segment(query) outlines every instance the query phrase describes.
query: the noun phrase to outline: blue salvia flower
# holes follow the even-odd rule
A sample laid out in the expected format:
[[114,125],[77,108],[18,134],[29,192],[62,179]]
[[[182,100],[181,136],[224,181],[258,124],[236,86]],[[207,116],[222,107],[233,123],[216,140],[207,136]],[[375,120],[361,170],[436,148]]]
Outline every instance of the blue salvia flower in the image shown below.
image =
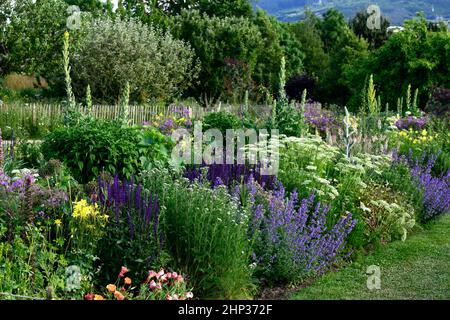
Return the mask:
[[[112,183],[110,184],[100,178],[98,180],[98,194],[96,198],[100,205],[107,209],[111,210],[115,213],[116,223],[120,222],[121,217],[127,222],[131,239],[133,239],[136,233],[136,228],[150,228],[148,234],[157,239],[159,230],[159,225],[158,216],[160,208],[157,196],[143,191],[141,184],[135,185],[133,178],[131,181],[124,180],[120,181],[118,175],[116,174]],[[142,221],[142,225],[137,225],[136,221]]]

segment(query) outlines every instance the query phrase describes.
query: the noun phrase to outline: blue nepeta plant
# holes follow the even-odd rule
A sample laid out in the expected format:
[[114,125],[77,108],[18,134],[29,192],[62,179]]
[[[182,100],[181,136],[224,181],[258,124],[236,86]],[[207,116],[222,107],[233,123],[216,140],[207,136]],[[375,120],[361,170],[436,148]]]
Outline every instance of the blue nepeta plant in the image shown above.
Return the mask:
[[[398,164],[399,163],[407,164],[409,166],[412,178],[414,183],[420,191],[422,195],[423,211],[422,220],[427,221],[442,214],[450,213],[450,170],[445,174],[438,176],[432,176],[432,170],[439,155],[427,155],[425,152],[420,159],[413,158],[411,149],[407,157],[403,155],[399,156],[396,151],[393,153],[394,163]],[[426,157],[429,160],[425,161]]]
[[247,185],[249,202],[254,216],[249,227],[251,237],[255,243],[253,257],[257,273],[271,282],[295,282],[323,272],[340,258],[345,251],[346,238],[358,222],[352,218],[352,213],[346,213],[334,226],[328,227],[327,222],[327,214],[330,208],[315,201],[315,195],[311,194],[308,198],[300,200],[297,192],[287,194],[281,182],[275,191],[271,192],[264,191],[252,180]]

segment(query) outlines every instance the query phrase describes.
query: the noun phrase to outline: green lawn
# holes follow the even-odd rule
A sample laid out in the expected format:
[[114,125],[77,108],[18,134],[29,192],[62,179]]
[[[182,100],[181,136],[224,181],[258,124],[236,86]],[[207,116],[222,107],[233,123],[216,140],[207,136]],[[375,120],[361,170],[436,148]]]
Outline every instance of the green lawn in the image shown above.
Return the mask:
[[[364,258],[363,262],[355,263],[337,272],[326,274],[309,287],[303,288],[292,296],[293,299],[365,299],[450,299],[450,215],[446,215],[426,227],[426,229],[403,242],[395,242],[383,247]],[[371,265],[378,265],[381,270],[381,290],[367,290],[367,281],[366,268]]]

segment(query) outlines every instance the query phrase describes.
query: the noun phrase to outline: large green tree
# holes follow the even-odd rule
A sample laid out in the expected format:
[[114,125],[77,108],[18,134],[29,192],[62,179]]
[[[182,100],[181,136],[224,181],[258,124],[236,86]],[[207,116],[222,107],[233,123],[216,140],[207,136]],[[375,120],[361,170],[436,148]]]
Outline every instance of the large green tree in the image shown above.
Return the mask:
[[174,97],[179,97],[183,91],[198,74],[193,51],[185,42],[175,39],[170,33],[163,33],[133,18],[127,19],[102,17],[91,20],[85,23],[80,31],[84,35],[74,50],[72,62],[74,89],[79,96],[83,96],[87,85],[91,86],[93,97],[100,101],[110,103],[115,102],[128,81],[130,87],[131,99],[143,102],[158,100],[166,101]]
[[323,75],[328,66],[329,58],[328,54],[324,51],[324,44],[321,38],[320,24],[321,22],[319,18],[314,15],[311,11],[306,11],[306,17],[304,20],[294,24],[292,27],[293,32],[295,36],[301,44],[303,53],[304,53],[303,63],[306,73],[318,77]]
[[6,73],[8,68],[7,57],[8,59],[6,43],[7,39],[7,23],[11,16],[12,10],[12,0],[1,0],[0,3],[0,75]]
[[350,27],[356,35],[364,38],[368,42],[371,49],[375,49],[378,48],[384,44],[388,37],[387,29],[390,25],[390,22],[387,17],[381,15],[380,20],[380,28],[375,28],[371,29],[367,27],[367,22],[370,16],[371,15],[364,10],[357,13],[349,22]]
[[66,23],[68,15],[66,11],[68,6],[67,3],[61,0],[15,0],[14,9],[10,18],[10,22],[6,27],[6,47],[8,51],[8,68],[12,71],[45,76],[51,83],[62,74],[62,69],[61,65],[62,58],[61,54],[62,50],[62,36],[66,28]]
[[93,14],[98,15],[105,11],[106,3],[104,3],[99,0],[63,0],[69,5],[75,5],[79,7],[81,11],[89,12]]
[[264,11],[258,8],[254,22],[260,31],[262,40],[264,44],[259,52],[257,62],[252,76],[256,83],[257,83],[271,92],[276,92],[279,80],[279,76],[281,61],[284,53],[280,41],[280,35],[277,29],[278,22]]
[[258,54],[263,43],[258,27],[249,19],[242,17],[211,17],[196,10],[184,10],[181,14],[175,17],[173,32],[177,37],[190,43],[201,63],[200,80],[192,89],[190,93],[206,106],[210,105],[225,93],[224,82],[230,75],[228,70],[242,72],[237,80],[242,81],[242,85],[248,85],[247,77],[253,73],[258,59]]
[[422,15],[415,19],[407,21],[404,23],[405,30],[391,36],[384,46],[374,53],[366,64],[369,72],[374,74],[375,81],[378,83],[386,99],[391,105],[395,105],[397,99],[400,94],[405,92],[409,84],[420,90],[420,101],[423,106],[428,98],[427,90],[430,86],[435,85],[450,86],[450,34],[448,31],[434,32],[428,32],[425,17]]
[[251,4],[249,0],[225,0],[227,1],[219,0],[159,0],[158,3],[159,8],[163,9],[173,15],[180,14],[184,10],[197,10],[210,16],[229,17],[227,16],[250,17],[253,13]]
[[335,50],[344,40],[347,35],[345,31],[348,27],[344,15],[335,8],[330,9],[323,15],[323,19],[320,24],[321,36],[326,52],[330,52]]
[[279,76],[281,65],[281,60],[284,55],[286,59],[286,71],[287,77],[297,75],[303,71],[303,64],[304,54],[302,50],[302,45],[295,35],[290,24],[277,21],[274,17],[270,17],[265,11],[258,9],[254,19],[254,23],[258,28],[261,34],[263,42],[263,46],[259,50],[257,63],[252,75],[253,80],[259,85],[263,86],[271,92],[279,92]]

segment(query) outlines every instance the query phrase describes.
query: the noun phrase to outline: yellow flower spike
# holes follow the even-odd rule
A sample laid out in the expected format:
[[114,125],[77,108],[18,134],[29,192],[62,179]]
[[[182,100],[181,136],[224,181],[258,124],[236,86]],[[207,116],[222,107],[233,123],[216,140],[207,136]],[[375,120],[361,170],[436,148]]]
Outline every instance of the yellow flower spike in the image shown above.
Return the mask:
[[69,38],[69,33],[70,32],[66,31],[64,33],[64,38],[67,38],[65,39]]
[[56,226],[59,227],[61,226],[62,222],[60,219],[57,219],[54,221]]

